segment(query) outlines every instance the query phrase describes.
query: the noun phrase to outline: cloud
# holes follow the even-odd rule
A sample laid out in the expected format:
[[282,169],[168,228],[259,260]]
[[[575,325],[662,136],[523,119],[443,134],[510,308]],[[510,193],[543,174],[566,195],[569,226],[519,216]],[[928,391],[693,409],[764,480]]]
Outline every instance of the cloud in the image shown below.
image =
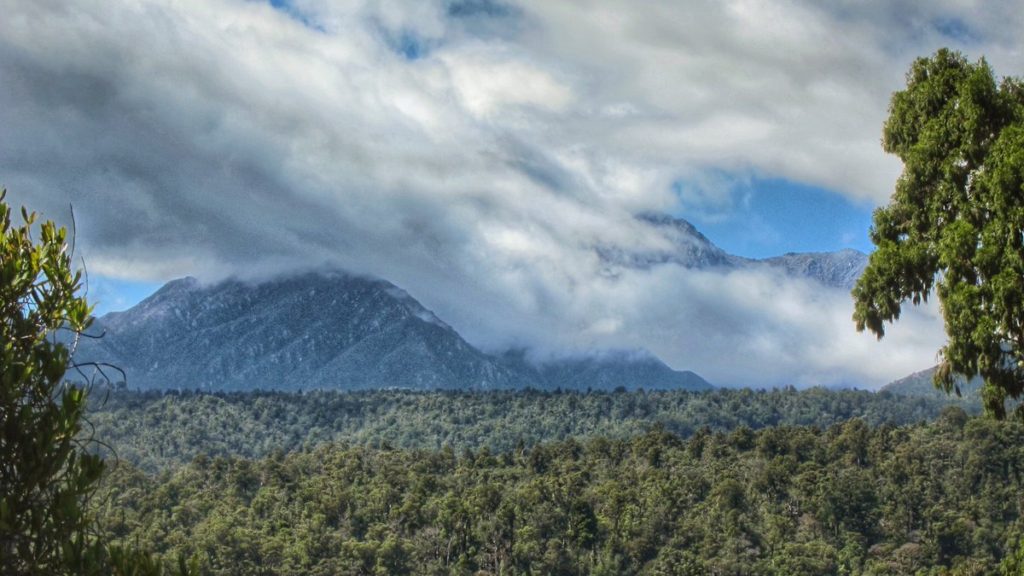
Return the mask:
[[728,181],[772,177],[828,188],[851,198],[885,202],[900,166],[879,150],[878,139],[890,92],[899,88],[910,60],[947,43],[987,57],[1001,74],[1020,74],[1022,16],[1012,3],[900,2],[889,4],[739,1],[644,5],[628,2],[402,2],[335,3],[295,0],[281,6],[243,0],[0,1],[0,176],[13,198],[65,220],[69,201],[77,213],[81,247],[93,274],[160,281],[187,273],[212,279],[232,274],[257,275],[328,264],[383,277],[400,284],[478,345],[529,345],[541,350],[611,346],[649,348],[676,367],[695,369],[718,383],[880,382],[928,365],[936,345],[936,320],[924,313],[878,345],[852,331],[848,297],[761,273],[700,272],[670,265],[647,270],[609,269],[596,247],[643,254],[667,241],[633,215],[696,203],[709,214],[727,211],[738,202]]
[[930,366],[944,339],[936,306],[908,309],[897,325],[890,328],[884,341],[851,329],[852,302],[844,290],[826,289],[811,281],[792,279],[769,269],[703,270],[662,265],[643,272],[601,279],[578,289],[557,304],[572,321],[537,327],[533,322],[512,326],[523,331],[524,340],[544,343],[550,350],[567,344],[581,350],[609,347],[642,347],[681,366],[698,367],[702,375],[719,384],[757,386],[788,385],[854,385],[865,388],[885,384],[914,366]]

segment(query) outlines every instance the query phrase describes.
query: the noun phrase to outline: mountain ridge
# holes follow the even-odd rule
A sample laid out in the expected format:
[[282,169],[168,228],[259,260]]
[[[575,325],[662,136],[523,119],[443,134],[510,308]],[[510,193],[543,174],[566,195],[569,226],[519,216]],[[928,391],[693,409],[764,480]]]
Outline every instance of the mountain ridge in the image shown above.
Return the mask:
[[882,387],[879,392],[889,392],[896,395],[912,397],[922,397],[944,399],[962,399],[966,401],[980,402],[983,380],[979,375],[969,380],[961,376],[956,376],[956,384],[960,392],[953,391],[948,393],[934,386],[934,376],[938,366],[933,366],[898,379]]
[[146,389],[191,388],[218,390],[329,388],[351,390],[399,388],[416,390],[451,389],[584,389],[584,381],[570,376],[586,370],[592,377],[585,387],[596,389],[636,388],[705,390],[713,387],[693,372],[676,372],[652,355],[623,353],[534,364],[521,357],[490,355],[468,344],[458,333],[403,290],[386,281],[332,272],[303,274],[253,284],[232,279],[206,287],[193,278],[175,279],[128,311],[108,314],[96,321],[96,329],[105,333],[104,339],[82,341],[75,360],[85,362],[102,359],[124,368],[130,387]]
[[675,250],[635,254],[631,259],[616,254],[615,262],[620,264],[640,268],[672,263],[689,268],[704,269],[732,269],[761,267],[779,270],[790,276],[811,279],[827,287],[851,290],[867,264],[868,255],[855,249],[847,248],[832,252],[790,252],[782,255],[760,259],[748,258],[731,254],[716,245],[687,220],[665,214],[641,214],[638,219],[648,223],[664,235]]
[[[107,314],[96,321],[96,329],[108,335],[103,339],[82,341],[75,360],[82,362],[101,360],[123,367],[132,388],[195,388],[216,390],[330,388],[354,390],[388,388],[419,389],[605,389],[628,388],[706,390],[713,386],[694,372],[674,370],[646,351],[602,351],[589,355],[569,355],[544,362],[529,362],[525,355],[487,354],[464,340],[459,333],[404,290],[386,280],[322,270],[251,283],[233,278],[208,286],[191,277],[172,280],[130,310]],[[628,268],[645,268],[669,264],[702,269],[772,268],[789,275],[817,281],[824,287],[850,289],[866,264],[867,256],[854,250],[813,253],[790,253],[760,261],[727,254],[686,220],[663,214],[645,214],[638,217],[664,236],[670,249],[641,252],[595,248],[604,261]]]

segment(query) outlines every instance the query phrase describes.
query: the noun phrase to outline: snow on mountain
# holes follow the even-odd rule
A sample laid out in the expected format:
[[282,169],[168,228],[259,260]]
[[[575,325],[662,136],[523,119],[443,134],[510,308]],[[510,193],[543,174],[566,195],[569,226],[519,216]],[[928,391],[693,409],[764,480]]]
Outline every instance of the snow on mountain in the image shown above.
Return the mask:
[[770,258],[760,261],[772,266],[783,269],[788,275],[810,278],[818,281],[828,286],[851,290],[867,265],[868,255],[853,249],[844,249],[836,252],[804,253],[788,253],[782,256]]
[[634,253],[629,255],[601,253],[603,257],[619,265],[641,268],[670,263],[697,269],[719,268],[730,269],[749,267],[767,266],[781,270],[791,276],[811,279],[829,287],[850,290],[865,268],[869,257],[865,254],[850,248],[834,252],[792,253],[760,260],[746,258],[729,254],[717,246],[687,221],[661,214],[644,214],[638,218],[651,224],[669,240],[672,249],[658,252]]
[[531,373],[478,351],[403,291],[386,282],[338,274],[309,274],[255,284],[232,280],[211,286],[202,286],[192,279],[174,280],[131,310],[102,317],[95,327],[107,333],[102,339],[84,341],[75,360],[105,359],[125,369],[131,387],[152,388],[253,389],[341,388],[346,389],[396,388],[419,389],[489,389],[537,385]]
[[[543,389],[707,389],[712,386],[695,373],[675,371],[647,352],[602,352],[550,361],[537,365],[511,354],[497,356],[485,353],[465,341],[456,331],[403,290],[386,281],[335,273],[310,273],[256,283],[230,280],[206,287],[192,277],[172,281],[130,310],[106,315],[97,321],[93,331],[106,333],[102,339],[84,339],[76,355],[77,362],[104,361],[122,367],[132,388],[196,388],[217,390],[331,388],[351,390],[388,388],[477,390],[532,387]],[[641,269],[670,264],[696,269],[771,267],[795,277],[809,278],[829,287],[849,290],[866,265],[867,256],[852,249],[829,253],[788,254],[759,261],[727,254],[685,220],[650,213],[639,217],[666,238],[662,250],[628,251],[598,248],[598,253],[608,266]]]
[[602,259],[608,263],[631,268],[643,269],[658,265],[673,264],[689,268],[733,267],[743,264],[744,259],[729,254],[714,244],[687,221],[662,214],[647,213],[638,216],[638,219],[653,226],[666,240],[667,249],[643,251],[626,251],[599,247],[597,250]]
[[554,367],[537,367],[522,358],[489,355],[468,344],[461,336],[407,293],[388,282],[335,273],[302,275],[254,284],[231,280],[207,287],[190,278],[172,281],[129,311],[109,314],[98,320],[92,332],[105,332],[104,338],[83,340],[76,356],[76,362],[107,361],[124,369],[129,387],[151,389],[176,388],[222,390],[331,388],[348,390],[389,388],[482,390],[516,388],[660,388],[707,389],[711,386],[691,372],[676,372],[651,356],[621,355],[590,359],[565,360]]

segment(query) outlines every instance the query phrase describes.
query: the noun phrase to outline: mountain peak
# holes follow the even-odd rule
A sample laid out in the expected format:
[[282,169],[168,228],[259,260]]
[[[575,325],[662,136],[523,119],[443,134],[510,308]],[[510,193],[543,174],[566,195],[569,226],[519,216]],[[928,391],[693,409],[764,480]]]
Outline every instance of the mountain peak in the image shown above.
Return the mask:
[[713,386],[697,374],[689,371],[675,371],[647,350],[609,350],[587,355],[550,360],[541,364],[539,368],[549,386],[570,389],[612,390],[622,388],[627,390],[648,389],[672,389],[696,391],[711,390]]
[[142,303],[149,302],[155,302],[170,298],[177,298],[184,294],[192,292],[200,288],[201,284],[196,278],[189,276],[175,279],[168,282],[142,301]]
[[630,251],[619,249],[606,249],[599,250],[602,259],[609,263],[630,268],[646,269],[656,265],[673,264],[689,268],[709,268],[735,265],[737,259],[727,253],[712,242],[688,221],[662,213],[645,212],[637,215],[637,220],[649,224],[666,239],[669,248],[660,250]]
[[[566,363],[556,377],[514,355],[491,356],[470,345],[453,329],[401,288],[382,280],[331,272],[284,276],[257,283],[231,279],[207,286],[189,278],[172,281],[134,308],[99,318],[96,329],[107,332],[105,338],[84,342],[75,356],[79,362],[110,361],[124,369],[130,387],[151,389],[184,388],[223,390],[337,388],[346,390],[392,388],[417,389],[466,389],[588,387],[568,376],[580,372],[578,364]],[[630,387],[703,389],[710,386],[697,376],[673,371],[652,356],[640,361],[612,358],[586,367],[594,388],[625,386]]]
[[631,268],[644,269],[659,265],[672,264],[698,269],[721,268],[729,269],[765,266],[780,269],[791,276],[811,279],[831,288],[851,289],[867,264],[868,255],[850,248],[846,248],[833,252],[790,252],[783,255],[764,259],[752,259],[730,254],[716,245],[687,220],[664,213],[644,212],[635,217],[640,221],[649,224],[666,237],[671,248],[667,250],[627,252],[621,249],[615,250],[604,249],[599,251],[602,258],[609,263]]
[[779,256],[765,259],[760,262],[783,270],[789,275],[814,279],[827,286],[851,290],[862,273],[868,262],[868,256],[860,251],[847,248],[834,252],[790,253]]
[[[959,397],[955,394],[948,394],[934,386],[934,376],[938,366],[933,367],[913,373],[907,376],[894,381],[882,387],[880,391],[889,392],[896,395],[915,397],[926,397],[942,399],[954,399]],[[959,374],[955,379],[955,384],[959,391],[959,396],[968,400],[979,400],[984,380],[977,375],[969,380]]]

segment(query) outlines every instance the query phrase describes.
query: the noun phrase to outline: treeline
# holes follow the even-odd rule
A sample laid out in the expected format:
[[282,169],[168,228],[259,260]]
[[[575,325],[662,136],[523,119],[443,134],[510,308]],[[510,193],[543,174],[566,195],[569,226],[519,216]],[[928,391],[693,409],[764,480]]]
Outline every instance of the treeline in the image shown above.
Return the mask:
[[150,472],[189,462],[199,454],[260,458],[278,451],[286,453],[328,442],[344,442],[356,446],[438,450],[447,445],[456,450],[486,448],[498,454],[542,442],[597,437],[624,439],[640,435],[656,426],[685,439],[706,426],[714,431],[781,426],[813,426],[824,428],[858,417],[870,426],[908,424],[934,419],[945,406],[955,403],[976,414],[980,405],[948,399],[907,397],[861,391],[797,390],[791,388],[766,391],[718,390],[707,392],[595,392],[591,393],[522,391],[486,392],[416,392],[402,391],[352,392],[317,391],[300,394],[273,392],[233,393],[94,391],[88,418],[94,428],[94,437],[113,448],[118,456]]
[[[334,443],[258,459],[202,456],[185,466],[153,476],[122,463],[109,478],[101,519],[116,537],[165,553],[197,557],[209,574],[681,574],[685,575],[980,574],[1017,573],[1012,555],[1024,530],[1020,515],[1024,506],[1024,425],[971,417],[951,406],[934,422],[909,426],[870,426],[858,418],[830,427],[780,425],[755,431],[743,424],[724,434],[698,430],[686,440],[660,426],[632,439],[573,439],[495,452],[489,448],[424,450],[375,448]],[[444,396],[384,394],[380,401],[430,405]],[[751,394],[759,403],[786,398],[800,404],[814,394]],[[647,403],[649,397],[607,395],[592,401]],[[545,397],[554,404],[589,401],[587,396]],[[200,396],[187,402],[203,404],[230,399]],[[157,403],[162,407],[186,405],[181,397]],[[739,392],[708,396],[727,400],[743,397]],[[695,401],[667,394],[664,400]],[[834,398],[859,399],[859,394],[839,395]]]

